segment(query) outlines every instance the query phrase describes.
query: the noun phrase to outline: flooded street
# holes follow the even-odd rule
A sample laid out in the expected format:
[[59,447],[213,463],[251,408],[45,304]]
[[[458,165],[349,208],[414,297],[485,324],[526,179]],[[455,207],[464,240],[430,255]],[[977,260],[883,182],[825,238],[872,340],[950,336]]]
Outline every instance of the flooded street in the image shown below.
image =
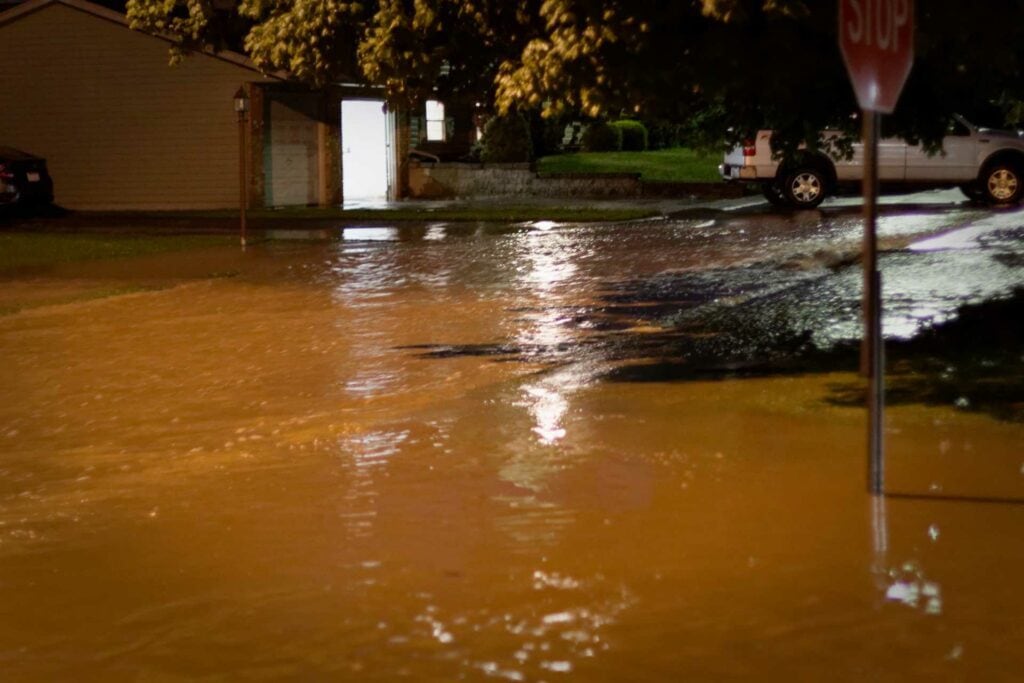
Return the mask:
[[[0,305],[0,431],[0,677],[5,681],[447,681],[1018,680],[1024,664],[1024,504],[894,498],[880,502],[865,494],[865,410],[856,402],[855,341],[860,331],[859,213],[838,209],[777,215],[750,210],[616,225],[466,224],[348,228],[333,242],[272,241],[257,245],[68,265],[5,276]],[[1024,285],[1024,211],[998,212],[964,206],[925,212],[882,212],[886,337],[895,344],[957,318],[958,307],[1007,298]],[[887,411],[888,486],[898,492],[1024,499],[1024,423],[1018,398],[991,409],[970,392],[930,401],[904,391]]]

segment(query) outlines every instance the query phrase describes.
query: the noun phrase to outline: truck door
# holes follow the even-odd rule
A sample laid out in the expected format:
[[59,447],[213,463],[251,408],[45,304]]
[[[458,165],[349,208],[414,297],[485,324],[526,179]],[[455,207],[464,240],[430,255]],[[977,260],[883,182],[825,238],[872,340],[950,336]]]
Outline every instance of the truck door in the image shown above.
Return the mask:
[[[880,138],[878,148],[878,163],[879,181],[884,182],[902,181],[905,179],[907,146],[903,140],[896,138]],[[864,161],[863,144],[859,142],[853,144],[853,156],[848,163],[837,163],[837,173],[840,180],[861,180],[864,170]]]
[[907,181],[972,181],[978,174],[977,161],[979,144],[977,132],[969,128],[958,119],[951,123],[949,130],[943,139],[943,150],[930,155],[919,145],[907,146]]

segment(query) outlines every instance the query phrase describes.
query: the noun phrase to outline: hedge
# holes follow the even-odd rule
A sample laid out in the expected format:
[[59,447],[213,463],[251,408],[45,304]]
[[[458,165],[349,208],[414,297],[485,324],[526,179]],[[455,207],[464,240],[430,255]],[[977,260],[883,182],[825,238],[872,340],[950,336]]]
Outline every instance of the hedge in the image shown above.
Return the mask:
[[622,140],[621,147],[622,151],[646,151],[648,147],[648,131],[644,124],[639,121],[626,119],[613,122],[613,126],[621,131],[621,136]]
[[586,152],[597,152],[620,151],[623,146],[623,138],[621,129],[603,121],[596,121],[587,126],[581,137],[581,149]]

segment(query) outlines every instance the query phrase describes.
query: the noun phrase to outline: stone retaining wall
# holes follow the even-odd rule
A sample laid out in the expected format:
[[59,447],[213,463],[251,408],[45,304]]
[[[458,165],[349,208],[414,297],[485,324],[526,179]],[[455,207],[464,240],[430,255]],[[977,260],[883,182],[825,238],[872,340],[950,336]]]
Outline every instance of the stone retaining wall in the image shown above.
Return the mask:
[[539,174],[531,170],[530,164],[490,164],[448,163],[420,164],[412,163],[410,167],[409,189],[411,198],[445,198],[479,196],[541,196],[558,197],[563,196],[604,198],[613,197],[633,197],[642,195],[642,185],[638,174]]
[[417,163],[410,164],[409,193],[410,198],[425,199],[495,196],[573,197],[594,198],[646,197],[705,198],[739,197],[744,194],[742,185],[720,182],[690,183],[643,183],[637,173],[551,174],[535,173],[528,164]]

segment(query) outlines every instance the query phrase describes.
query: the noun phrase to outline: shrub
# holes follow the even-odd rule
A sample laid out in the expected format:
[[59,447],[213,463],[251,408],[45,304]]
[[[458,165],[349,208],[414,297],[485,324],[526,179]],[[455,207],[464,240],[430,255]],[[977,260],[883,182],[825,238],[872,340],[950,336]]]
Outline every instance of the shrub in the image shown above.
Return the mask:
[[559,153],[561,149],[561,145],[566,123],[565,117],[560,116],[547,118],[542,117],[538,111],[532,111],[528,116],[533,149],[533,158],[537,159],[546,156]]
[[485,126],[481,144],[480,159],[486,163],[508,163],[529,162],[531,158],[532,145],[529,126],[525,118],[520,113],[511,113],[504,115],[491,117]]
[[723,140],[727,135],[727,130],[730,123],[726,114],[726,107],[717,104],[713,104],[691,114],[688,118],[686,124],[680,127],[680,136],[679,141],[682,146],[700,149],[709,149],[720,148]]
[[643,123],[635,120],[623,119],[614,122],[612,125],[621,131],[622,142],[621,149],[625,151],[645,151],[648,147],[648,132]]
[[644,121],[648,131],[648,149],[653,150],[657,150],[674,148],[680,146],[681,134],[681,125],[662,119]]
[[622,147],[622,130],[604,121],[595,121],[588,126],[581,136],[581,150],[588,152],[597,152],[620,151]]

